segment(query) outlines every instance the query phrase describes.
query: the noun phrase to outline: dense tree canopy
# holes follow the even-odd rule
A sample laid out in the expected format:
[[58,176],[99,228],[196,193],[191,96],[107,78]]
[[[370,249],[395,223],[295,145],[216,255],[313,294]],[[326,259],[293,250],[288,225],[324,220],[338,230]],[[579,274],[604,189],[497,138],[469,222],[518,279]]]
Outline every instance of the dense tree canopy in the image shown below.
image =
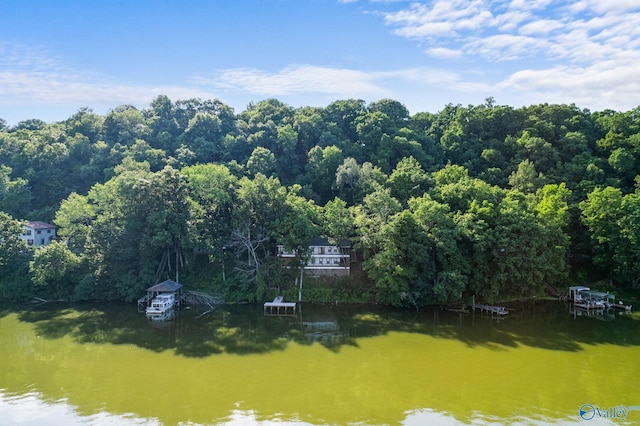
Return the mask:
[[[84,107],[64,122],[48,123],[33,118],[11,126],[0,120],[0,267],[4,272],[28,266],[33,288],[54,297],[76,299],[135,299],[147,285],[181,271],[201,287],[223,293],[232,300],[262,300],[267,288],[288,280],[274,255],[277,243],[297,252],[296,266],[305,264],[305,249],[313,236],[324,236],[336,244],[349,239],[354,245],[355,266],[365,272],[342,284],[362,289],[369,301],[404,306],[457,302],[473,296],[486,301],[539,295],[552,286],[565,286],[568,279],[603,279],[628,291],[640,285],[640,189],[640,107],[627,112],[582,110],[573,105],[543,104],[520,108],[497,105],[493,98],[477,106],[447,105],[439,112],[410,114],[403,104],[387,98],[369,104],[357,99],[338,100],[325,107],[294,108],[273,98],[257,102],[239,114],[219,100],[172,100],[160,95],[145,109],[119,105],[103,117]],[[25,220],[50,221],[59,227],[60,242],[29,253],[18,236]]]

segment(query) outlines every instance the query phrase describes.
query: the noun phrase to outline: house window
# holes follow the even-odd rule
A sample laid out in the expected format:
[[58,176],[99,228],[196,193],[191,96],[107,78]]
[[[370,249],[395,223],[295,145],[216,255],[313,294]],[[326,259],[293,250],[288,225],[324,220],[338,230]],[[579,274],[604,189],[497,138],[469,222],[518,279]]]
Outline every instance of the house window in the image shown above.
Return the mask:
[[45,244],[45,240],[46,239],[42,238],[40,240],[40,245],[44,245]]
[[30,229],[26,230],[26,231],[25,235],[30,236],[32,235],[32,231]]
[[41,234],[41,230],[37,230],[37,234]]
[[47,231],[47,234],[50,234],[51,232],[51,231],[49,228]]
[[28,239],[27,242],[28,245],[32,245],[34,244],[34,240],[32,239]]

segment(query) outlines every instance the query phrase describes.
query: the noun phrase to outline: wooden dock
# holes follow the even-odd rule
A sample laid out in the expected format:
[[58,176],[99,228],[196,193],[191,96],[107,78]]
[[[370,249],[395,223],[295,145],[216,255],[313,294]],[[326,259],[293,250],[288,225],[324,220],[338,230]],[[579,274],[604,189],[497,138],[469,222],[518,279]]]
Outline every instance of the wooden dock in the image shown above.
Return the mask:
[[472,307],[475,310],[480,310],[482,314],[483,313],[487,313],[492,315],[503,316],[507,315],[509,311],[508,310],[507,308],[499,306],[488,305],[480,304],[473,304]]
[[297,304],[293,302],[284,302],[282,296],[278,296],[271,302],[264,302],[264,316],[296,316],[296,308]]

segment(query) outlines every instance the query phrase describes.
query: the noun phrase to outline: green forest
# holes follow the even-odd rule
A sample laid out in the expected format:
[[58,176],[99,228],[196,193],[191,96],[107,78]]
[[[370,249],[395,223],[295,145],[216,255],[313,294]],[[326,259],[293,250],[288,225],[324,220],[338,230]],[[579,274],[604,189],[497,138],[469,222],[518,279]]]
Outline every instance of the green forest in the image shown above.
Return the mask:
[[[491,97],[480,105],[447,105],[437,113],[422,112],[411,115],[403,104],[388,98],[369,103],[354,99],[335,101],[325,107],[293,107],[274,99],[261,100],[238,113],[219,100],[174,100],[158,95],[145,110],[122,104],[102,116],[85,107],[64,121],[49,124],[35,118],[10,126],[0,119],[0,279],[0,298],[17,300],[32,297],[69,300],[137,300],[151,284],[177,276],[186,287],[219,294],[231,302],[259,302],[273,297],[274,291],[296,295],[295,270],[306,263],[310,239],[321,235],[336,244],[349,239],[353,248],[353,272],[350,277],[304,280],[303,301],[376,303],[412,307],[475,300],[494,302],[566,292],[567,285],[597,283],[608,290],[637,295],[640,287],[640,107],[624,112],[609,110],[594,112],[571,105],[542,104],[518,108],[497,104]],[[28,219],[56,224],[60,239],[40,249],[26,250],[20,236]],[[284,268],[275,251],[278,243],[298,253],[292,267]]]

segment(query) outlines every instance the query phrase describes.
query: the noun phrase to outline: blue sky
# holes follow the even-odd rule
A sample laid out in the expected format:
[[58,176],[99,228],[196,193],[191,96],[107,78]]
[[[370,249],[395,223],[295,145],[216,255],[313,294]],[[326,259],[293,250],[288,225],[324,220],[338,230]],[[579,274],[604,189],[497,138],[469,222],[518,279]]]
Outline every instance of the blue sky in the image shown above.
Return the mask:
[[0,2],[0,116],[10,124],[33,117],[52,122],[65,119],[84,106],[102,115],[121,104],[131,104],[144,109],[156,95],[165,94],[174,101],[195,97],[221,100],[240,112],[250,103],[274,97],[292,106],[324,106],[337,99],[358,98],[369,102],[388,97],[402,102],[412,113],[440,111],[446,104],[481,104],[488,97],[515,107],[540,103],[571,103],[594,111],[608,108],[624,111],[640,106],[640,0],[429,0],[425,1],[371,0],[218,0],[202,1],[136,0],[84,1],[55,0],[4,0]]

